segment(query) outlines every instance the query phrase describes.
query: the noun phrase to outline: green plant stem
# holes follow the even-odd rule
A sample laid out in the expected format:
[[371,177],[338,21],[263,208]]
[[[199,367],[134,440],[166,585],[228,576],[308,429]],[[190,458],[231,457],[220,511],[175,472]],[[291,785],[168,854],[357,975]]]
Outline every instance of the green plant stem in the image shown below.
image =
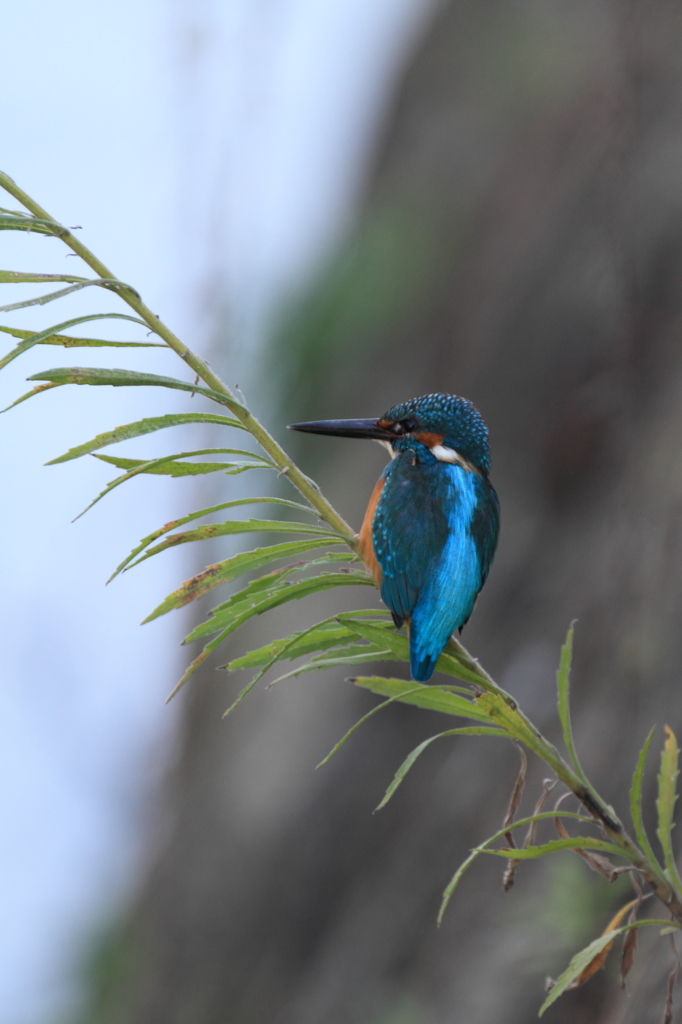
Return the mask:
[[[205,361],[193,352],[151,311],[132,288],[119,280],[69,229],[56,221],[6,174],[0,171],[0,185],[37,218],[50,224],[52,231],[101,278],[111,282],[110,286],[139,316],[210,388],[226,397],[232,412],[256,439],[282,473],[286,473],[292,483],[326,522],[341,535],[352,550],[358,552],[358,536],[323,496],[315,483],[308,478]],[[513,697],[501,688],[454,637],[447,648],[477,680],[477,687],[490,697],[486,709],[493,720],[540,757],[600,822],[612,842],[622,850],[625,858],[640,871],[677,922],[682,923],[682,904],[672,885],[656,865],[651,864],[627,833],[613,811],[597,795],[565,762],[557,750],[522,713]]]
[[282,473],[286,473],[290,481],[334,530],[342,535],[352,550],[358,551],[358,539],[351,527],[336,511],[322,494],[316,484],[301,471],[278,443],[240,401],[208,364],[190,349],[150,310],[133,289],[121,282],[69,229],[58,222],[25,192],[7,175],[0,171],[0,185],[36,217],[56,225],[54,233],[99,276],[119,285],[117,293],[149,326],[209,387],[230,399],[230,409],[268,454]]

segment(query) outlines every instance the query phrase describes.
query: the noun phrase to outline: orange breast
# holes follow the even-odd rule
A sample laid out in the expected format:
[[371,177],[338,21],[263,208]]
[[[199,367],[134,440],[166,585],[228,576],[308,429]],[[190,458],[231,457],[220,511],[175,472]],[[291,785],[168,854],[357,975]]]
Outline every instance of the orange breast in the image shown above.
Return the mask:
[[385,477],[381,476],[374,488],[365,514],[359,536],[359,551],[367,568],[372,574],[378,588],[381,584],[382,576],[381,569],[375,555],[372,537],[372,525],[377,506],[382,493],[385,482]]

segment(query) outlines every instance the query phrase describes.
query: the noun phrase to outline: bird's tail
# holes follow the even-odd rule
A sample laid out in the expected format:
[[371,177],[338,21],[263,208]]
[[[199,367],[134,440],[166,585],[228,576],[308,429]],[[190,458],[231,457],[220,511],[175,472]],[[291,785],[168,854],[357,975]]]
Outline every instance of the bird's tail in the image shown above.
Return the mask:
[[414,680],[420,682],[425,682],[430,679],[434,671],[440,652],[434,654],[427,651],[424,644],[420,640],[412,619],[408,619],[407,624],[410,648],[410,658],[411,674]]

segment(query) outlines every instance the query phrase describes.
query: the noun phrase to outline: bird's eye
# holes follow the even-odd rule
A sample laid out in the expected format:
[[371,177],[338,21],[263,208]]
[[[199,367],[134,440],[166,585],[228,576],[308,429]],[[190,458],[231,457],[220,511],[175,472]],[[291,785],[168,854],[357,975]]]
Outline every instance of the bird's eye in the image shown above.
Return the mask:
[[417,425],[416,421],[413,417],[409,417],[400,422],[404,433],[412,433],[416,429]]

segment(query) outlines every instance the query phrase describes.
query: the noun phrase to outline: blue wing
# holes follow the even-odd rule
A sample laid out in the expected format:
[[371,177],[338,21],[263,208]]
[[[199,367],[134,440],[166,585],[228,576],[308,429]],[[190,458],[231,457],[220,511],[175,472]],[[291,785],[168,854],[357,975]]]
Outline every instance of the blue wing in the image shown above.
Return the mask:
[[497,497],[487,480],[458,466],[436,461],[429,453],[422,456],[409,448],[395,458],[386,471],[386,480],[374,519],[372,534],[375,553],[383,574],[381,590],[382,597],[396,619],[410,619],[411,672],[415,680],[426,681],[432,674],[437,660],[450,635],[467,621],[486,577],[495,549],[499,524]]

